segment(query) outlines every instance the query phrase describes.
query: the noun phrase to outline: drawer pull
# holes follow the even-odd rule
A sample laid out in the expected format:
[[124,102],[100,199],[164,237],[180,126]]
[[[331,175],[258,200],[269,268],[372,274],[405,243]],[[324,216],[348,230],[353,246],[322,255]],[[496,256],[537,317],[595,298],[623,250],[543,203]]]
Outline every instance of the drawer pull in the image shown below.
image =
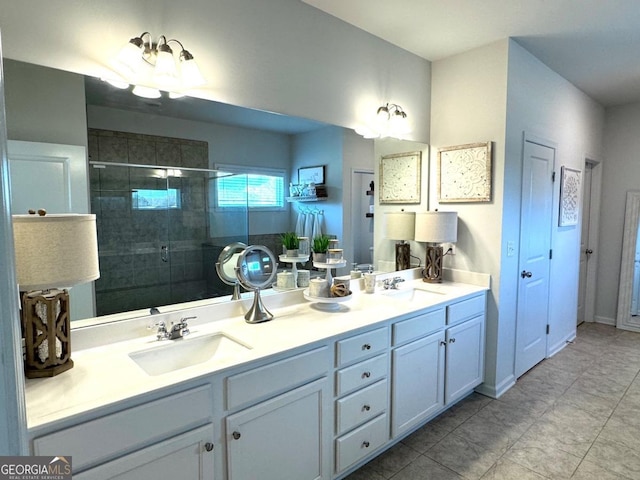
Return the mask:
[[362,346],[362,350],[369,350],[371,349],[371,345],[369,344],[363,344]]
[[370,411],[371,407],[369,405],[365,405],[362,407],[362,411]]
[[207,452],[211,452],[214,448],[214,444],[210,442],[206,442],[208,443],[205,443],[204,447]]
[[442,346],[446,346],[446,342],[444,341],[440,341],[440,345]]
[[240,439],[241,437],[241,436],[240,432],[234,431],[232,434],[233,438],[236,440]]
[[368,448],[370,446],[370,442],[368,441],[364,441],[362,444],[362,448]]
[[363,373],[362,376],[363,379],[368,378],[372,377],[371,376],[371,372],[367,371]]
[[449,343],[455,343],[455,338],[451,338],[450,340],[449,338]]

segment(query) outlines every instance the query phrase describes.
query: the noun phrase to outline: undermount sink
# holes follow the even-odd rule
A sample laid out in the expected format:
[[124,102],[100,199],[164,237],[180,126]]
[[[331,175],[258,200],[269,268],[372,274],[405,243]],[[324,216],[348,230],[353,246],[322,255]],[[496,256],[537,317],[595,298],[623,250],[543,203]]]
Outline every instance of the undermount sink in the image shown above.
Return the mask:
[[192,338],[188,337],[181,339],[164,341],[150,348],[129,353],[129,357],[149,375],[154,376],[160,375],[206,362],[215,357],[220,359],[246,351],[252,348],[223,333],[219,332],[213,334]]
[[440,291],[423,288],[403,288],[401,287],[397,289],[390,289],[381,291],[382,295],[398,300],[406,301],[413,302],[411,301],[433,300],[434,296],[445,295],[445,293]]

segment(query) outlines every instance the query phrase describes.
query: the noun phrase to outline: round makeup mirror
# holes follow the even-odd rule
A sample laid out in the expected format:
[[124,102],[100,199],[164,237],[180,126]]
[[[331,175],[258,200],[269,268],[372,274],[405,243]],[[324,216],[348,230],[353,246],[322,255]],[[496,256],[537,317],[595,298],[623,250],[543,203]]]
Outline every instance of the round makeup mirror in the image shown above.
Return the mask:
[[247,245],[241,242],[235,242],[226,246],[221,252],[215,265],[217,274],[223,283],[234,286],[233,291],[232,300],[237,300],[241,298],[240,293],[240,285],[235,269],[238,263],[238,259],[242,253],[247,247]]
[[267,247],[260,245],[254,245],[248,247],[242,251],[237,260],[235,271],[238,281],[245,289],[254,291],[254,301],[252,306],[245,316],[246,323],[258,323],[267,321],[273,319],[273,315],[263,305],[260,295],[260,290],[271,286],[276,278],[277,270],[277,262],[275,256]]

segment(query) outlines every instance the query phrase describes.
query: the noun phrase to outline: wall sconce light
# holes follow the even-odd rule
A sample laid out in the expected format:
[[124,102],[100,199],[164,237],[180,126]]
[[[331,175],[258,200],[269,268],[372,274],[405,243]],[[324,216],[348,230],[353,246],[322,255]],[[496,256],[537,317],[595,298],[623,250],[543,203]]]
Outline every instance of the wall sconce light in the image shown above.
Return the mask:
[[12,215],[13,223],[17,279],[21,296],[21,318],[26,351],[25,375],[29,378],[52,377],[73,367],[71,356],[69,304],[68,287],[92,281],[99,278],[99,266],[95,215],[68,214],[48,215],[41,210],[38,215]]
[[450,242],[454,244],[457,240],[457,212],[445,212],[433,211],[433,212],[416,213],[415,232],[415,241],[427,242],[426,251],[425,267],[423,271],[423,281],[431,283],[442,283],[442,266],[444,254],[443,249],[441,244]]
[[404,241],[414,239],[416,213],[412,212],[386,212],[385,218],[384,234],[386,238],[401,241],[395,245],[395,266],[396,270],[404,270],[410,268],[410,245]]
[[[120,51],[115,60],[116,69],[126,78],[132,81],[126,82],[121,79],[104,79],[117,88],[127,88],[129,83],[136,84],[132,93],[147,98],[160,98],[160,90],[172,92],[172,98],[178,98],[180,91],[190,88],[203,85],[205,81],[191,53],[185,49],[182,43],[176,39],[168,39],[162,34],[157,41],[153,41],[150,32],[143,32],[140,36],[132,38],[127,43]],[[177,44],[179,48],[177,61],[170,44]],[[140,85],[142,82],[156,84],[159,88]]]
[[380,138],[389,137],[402,138],[411,131],[406,112],[398,104],[386,103],[377,109],[376,116],[364,125],[358,126],[354,131],[366,138]]

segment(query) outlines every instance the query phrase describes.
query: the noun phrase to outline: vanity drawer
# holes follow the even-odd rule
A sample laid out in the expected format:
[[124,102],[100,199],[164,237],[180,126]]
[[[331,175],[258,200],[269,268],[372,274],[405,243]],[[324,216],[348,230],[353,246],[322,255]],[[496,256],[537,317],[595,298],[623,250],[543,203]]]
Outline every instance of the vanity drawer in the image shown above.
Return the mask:
[[211,421],[213,406],[211,386],[207,385],[157,400],[77,425],[33,440],[33,454],[38,456],[61,455],[73,456],[73,466],[75,472],[91,467],[183,432]]
[[356,426],[369,420],[386,411],[388,407],[388,381],[385,379],[336,401],[336,424],[337,434],[339,435],[351,429]]
[[464,321],[479,315],[484,314],[486,307],[486,302],[485,295],[481,295],[455,303],[451,305],[447,306],[447,325],[453,325]]
[[389,423],[386,414],[383,414],[353,431],[341,437],[336,440],[336,471],[339,472],[347,468],[374,451],[386,442],[389,437]]
[[336,345],[337,351],[337,366],[339,367],[369,357],[387,350],[388,349],[389,337],[388,328],[384,327],[345,339],[338,341]]
[[407,342],[429,334],[445,326],[446,317],[444,308],[432,311],[409,319],[395,323],[393,326],[393,346],[397,346]]
[[388,355],[386,353],[340,370],[336,373],[336,395],[339,396],[370,384],[388,376]]
[[260,367],[252,369],[246,372],[231,376],[226,379],[226,406],[228,410],[254,403],[258,400],[284,391],[327,374],[331,365],[330,351],[327,345],[319,348]]

